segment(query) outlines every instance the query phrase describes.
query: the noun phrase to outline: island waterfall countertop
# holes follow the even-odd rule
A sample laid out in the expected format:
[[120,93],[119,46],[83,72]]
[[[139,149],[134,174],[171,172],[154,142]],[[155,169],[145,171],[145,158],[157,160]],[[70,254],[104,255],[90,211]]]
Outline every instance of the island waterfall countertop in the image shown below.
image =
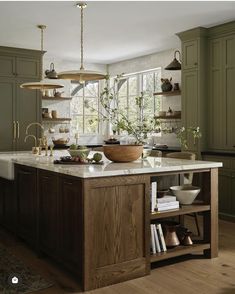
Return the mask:
[[[127,175],[155,173],[160,172],[166,172],[183,171],[222,167],[222,163],[217,162],[197,161],[177,159],[157,157],[148,157],[147,159],[126,163],[114,163],[108,160],[103,155],[103,160],[104,164],[70,165],[53,164],[53,160],[61,158],[59,157],[68,155],[67,151],[56,151],[53,157],[37,156],[27,153],[10,153],[0,154],[0,167],[2,162],[8,163],[8,169],[14,170],[14,163],[54,172],[82,178],[90,178],[103,177]],[[91,155],[96,152],[90,152]],[[7,179],[13,179],[12,176]]]

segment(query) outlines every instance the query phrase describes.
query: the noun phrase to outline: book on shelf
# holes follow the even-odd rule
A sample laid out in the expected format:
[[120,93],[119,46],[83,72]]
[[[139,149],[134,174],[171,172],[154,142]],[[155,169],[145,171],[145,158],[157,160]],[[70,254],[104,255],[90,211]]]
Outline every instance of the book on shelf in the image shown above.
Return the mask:
[[158,203],[156,204],[156,208],[167,207],[175,206],[179,206],[179,201],[171,201],[173,202]]
[[162,212],[166,211],[175,210],[179,209],[179,204],[177,205],[175,205],[163,207],[159,207],[155,209],[155,212]]
[[153,225],[154,231],[155,242],[156,248],[156,250],[159,254],[161,252],[161,248],[159,238],[157,232],[157,230],[156,225]]
[[152,182],[151,185],[151,200],[150,198],[151,206],[151,212],[154,212],[155,210],[156,205],[157,201],[157,182]]
[[166,203],[176,201],[176,196],[166,195],[165,196],[161,198],[157,198],[156,201],[158,203]]
[[159,223],[157,224],[156,225],[157,231],[160,243],[160,245],[162,249],[163,252],[166,252],[167,250],[165,240],[163,233],[161,224]]
[[154,225],[152,224],[150,225],[151,233],[151,245],[152,253],[155,254],[156,254],[156,246],[154,234]]

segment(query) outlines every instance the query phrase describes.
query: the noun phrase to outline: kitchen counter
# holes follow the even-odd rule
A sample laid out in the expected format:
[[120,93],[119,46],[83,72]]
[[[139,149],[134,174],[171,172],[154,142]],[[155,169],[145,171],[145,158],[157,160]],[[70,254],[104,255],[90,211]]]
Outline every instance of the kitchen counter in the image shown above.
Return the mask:
[[[40,169],[82,178],[90,178],[103,177],[127,175],[138,174],[143,174],[163,172],[186,171],[221,167],[222,163],[215,162],[197,161],[167,158],[159,158],[149,157],[144,160],[138,160],[134,162],[126,163],[112,163],[103,156],[103,165],[96,164],[84,165],[66,165],[54,164],[53,161],[61,156],[68,155],[67,151],[56,151],[54,157],[37,156],[33,155],[19,154],[12,154],[12,158],[9,154],[7,157],[10,162],[28,166]],[[0,159],[5,157],[4,155],[0,155]],[[92,155],[93,152],[89,153]]]

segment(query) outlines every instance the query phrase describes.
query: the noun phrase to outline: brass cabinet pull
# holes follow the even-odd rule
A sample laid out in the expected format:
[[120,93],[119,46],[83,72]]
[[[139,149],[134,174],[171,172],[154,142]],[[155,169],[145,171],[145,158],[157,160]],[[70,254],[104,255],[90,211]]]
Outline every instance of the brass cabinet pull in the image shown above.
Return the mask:
[[13,141],[15,141],[16,137],[16,123],[17,122],[13,121]]
[[17,139],[19,139],[19,121],[16,121],[17,129]]

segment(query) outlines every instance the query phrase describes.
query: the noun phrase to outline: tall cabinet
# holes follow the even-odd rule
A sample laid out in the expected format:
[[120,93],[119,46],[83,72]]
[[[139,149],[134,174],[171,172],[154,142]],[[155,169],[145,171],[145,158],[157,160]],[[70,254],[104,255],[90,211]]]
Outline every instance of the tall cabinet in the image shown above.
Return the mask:
[[[182,125],[186,128],[199,126],[204,135],[206,131],[206,126],[204,114],[206,110],[206,93],[205,89],[206,69],[207,64],[206,60],[207,40],[207,32],[205,28],[201,27],[177,34],[182,42],[182,94]],[[200,150],[204,148],[206,141],[205,137],[199,140],[194,141],[193,136],[188,133],[187,142],[188,140],[189,151],[196,152],[200,158]]]
[[[40,122],[41,118],[40,114],[41,104],[40,93],[37,91],[31,91],[26,89],[22,89],[18,86],[25,82],[31,82],[40,80],[41,55],[41,51],[6,47],[0,47],[0,128],[0,151],[26,150],[31,148],[33,145],[33,141],[29,140],[25,143],[24,141],[26,128],[29,123],[34,122]],[[35,127],[30,130],[31,134],[37,135],[37,131]]]

